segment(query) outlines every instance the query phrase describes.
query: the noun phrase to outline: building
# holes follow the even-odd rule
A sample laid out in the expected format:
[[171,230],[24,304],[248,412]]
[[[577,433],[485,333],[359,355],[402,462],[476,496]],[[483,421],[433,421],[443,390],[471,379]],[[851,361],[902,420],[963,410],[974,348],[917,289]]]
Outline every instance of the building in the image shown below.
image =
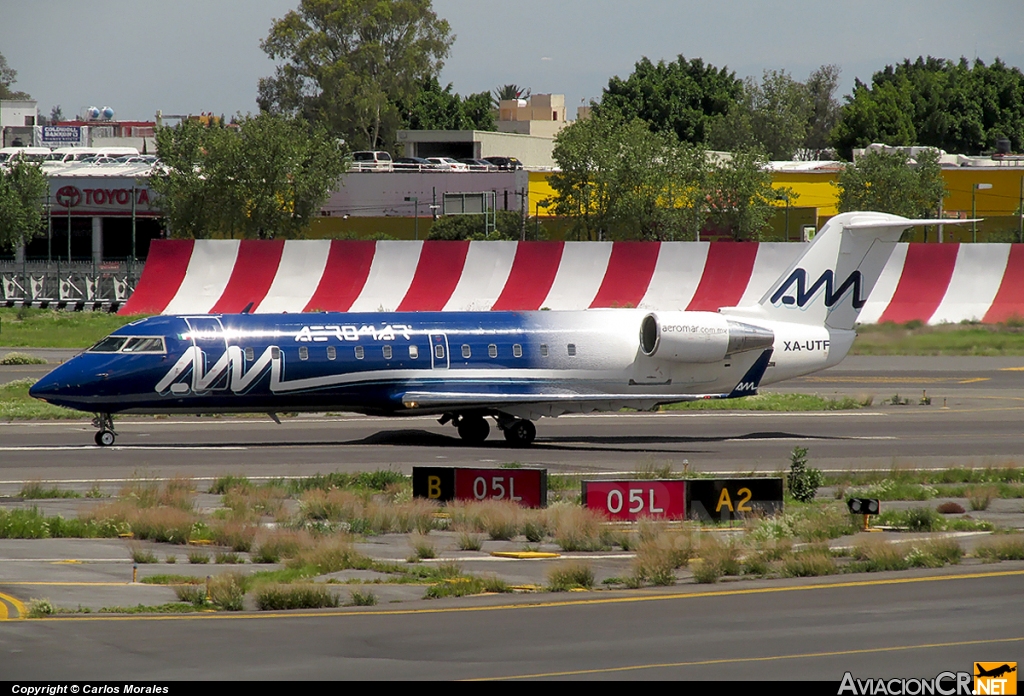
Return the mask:
[[36,145],[33,139],[33,133],[37,123],[37,102],[33,100],[0,100],[0,132],[2,132],[2,147],[24,147]]

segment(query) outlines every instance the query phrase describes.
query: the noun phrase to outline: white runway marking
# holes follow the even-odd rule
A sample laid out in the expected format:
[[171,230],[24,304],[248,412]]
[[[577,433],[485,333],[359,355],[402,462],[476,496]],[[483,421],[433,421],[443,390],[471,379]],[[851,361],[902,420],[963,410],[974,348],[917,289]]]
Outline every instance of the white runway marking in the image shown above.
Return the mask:
[[0,447],[0,452],[6,451],[10,452],[21,451],[78,451],[87,450],[110,451],[187,451],[191,450],[212,451],[240,451],[250,449],[243,446],[121,446],[102,447],[94,445],[55,446],[40,445],[36,446],[20,446]]

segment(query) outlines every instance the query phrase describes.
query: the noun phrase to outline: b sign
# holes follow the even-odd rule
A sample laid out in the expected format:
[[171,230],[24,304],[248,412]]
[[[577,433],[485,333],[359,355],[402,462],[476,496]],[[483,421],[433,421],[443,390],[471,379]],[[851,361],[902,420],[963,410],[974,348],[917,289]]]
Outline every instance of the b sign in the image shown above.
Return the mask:
[[445,467],[413,467],[413,496],[445,502],[452,500],[479,501],[488,500],[501,500],[513,502],[525,507],[545,507],[547,498],[547,469],[506,469],[500,468],[488,469]]

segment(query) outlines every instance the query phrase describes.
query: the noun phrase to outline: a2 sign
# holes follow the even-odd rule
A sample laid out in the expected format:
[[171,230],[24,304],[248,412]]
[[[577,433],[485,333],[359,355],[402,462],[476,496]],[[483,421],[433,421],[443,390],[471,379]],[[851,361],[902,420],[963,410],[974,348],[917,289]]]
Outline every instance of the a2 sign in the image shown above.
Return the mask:
[[[720,521],[739,519],[751,514],[768,515],[783,509],[783,483],[781,478],[747,478],[743,479],[642,480],[582,481],[582,499],[585,507],[603,514],[610,519],[624,521],[642,518],[693,519]],[[547,497],[547,471],[540,469],[477,469],[446,467],[413,467],[413,496],[441,501],[458,500],[508,500],[527,507],[544,507]]]

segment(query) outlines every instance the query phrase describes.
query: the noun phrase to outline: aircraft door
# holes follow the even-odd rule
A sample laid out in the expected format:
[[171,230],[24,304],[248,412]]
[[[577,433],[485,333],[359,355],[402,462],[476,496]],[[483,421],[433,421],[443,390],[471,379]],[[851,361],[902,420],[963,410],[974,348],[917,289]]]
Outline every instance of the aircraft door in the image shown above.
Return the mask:
[[190,330],[189,334],[192,344],[202,352],[202,359],[195,367],[192,390],[199,393],[211,390],[225,390],[229,388],[230,368],[225,331],[219,317],[185,317]]
[[448,342],[446,334],[440,333],[431,333],[429,336],[431,356],[431,367],[434,369],[447,369],[449,366],[449,359]]

